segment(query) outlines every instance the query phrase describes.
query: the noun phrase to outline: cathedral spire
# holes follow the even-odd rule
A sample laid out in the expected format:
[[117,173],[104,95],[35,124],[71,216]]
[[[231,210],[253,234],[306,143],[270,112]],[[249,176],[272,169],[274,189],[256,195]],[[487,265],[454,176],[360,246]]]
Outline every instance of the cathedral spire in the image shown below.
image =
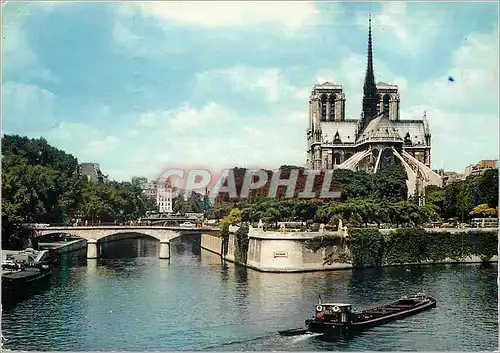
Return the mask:
[[367,59],[367,66],[363,90],[363,115],[364,125],[368,123],[377,113],[377,92],[374,74],[373,65],[373,50],[372,45],[371,22],[371,12],[369,18],[368,48]]

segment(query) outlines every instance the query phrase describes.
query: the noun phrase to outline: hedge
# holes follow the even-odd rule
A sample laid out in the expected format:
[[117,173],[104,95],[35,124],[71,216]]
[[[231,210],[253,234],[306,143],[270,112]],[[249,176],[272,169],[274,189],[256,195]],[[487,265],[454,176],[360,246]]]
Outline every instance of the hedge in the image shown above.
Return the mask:
[[489,261],[498,252],[498,233],[489,231],[473,231],[456,233],[427,231],[420,228],[402,228],[383,234],[376,228],[358,228],[350,230],[348,239],[342,240],[338,235],[318,237],[307,242],[306,246],[314,251],[325,248],[327,253],[325,263],[337,262],[339,258],[345,258],[344,254],[348,254],[347,259],[354,267],[374,267],[410,263],[437,262],[449,259],[458,261],[468,256],[476,255],[480,257],[482,261]]

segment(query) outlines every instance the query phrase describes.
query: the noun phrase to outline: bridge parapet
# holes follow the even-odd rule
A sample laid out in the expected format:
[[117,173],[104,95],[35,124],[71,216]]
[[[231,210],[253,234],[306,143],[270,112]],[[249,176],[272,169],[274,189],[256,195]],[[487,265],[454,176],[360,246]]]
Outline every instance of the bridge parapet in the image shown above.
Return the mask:
[[36,237],[53,234],[63,233],[78,237],[87,240],[87,258],[94,259],[99,257],[99,246],[98,241],[104,242],[107,238],[115,240],[125,237],[131,233],[143,234],[154,238],[160,241],[160,248],[159,257],[162,259],[170,259],[170,241],[175,238],[185,234],[217,232],[219,229],[212,227],[202,227],[198,228],[167,226],[75,226],[58,226],[52,227],[39,227],[33,228]]
[[35,237],[38,237],[51,234],[64,233],[84,239],[89,240],[99,240],[112,235],[130,233],[136,233],[150,236],[161,241],[169,241],[183,234],[190,233],[198,233],[219,231],[217,228],[209,227],[193,228],[189,227],[161,226],[79,226],[75,227],[69,226],[61,227],[38,227],[33,229],[35,232]]

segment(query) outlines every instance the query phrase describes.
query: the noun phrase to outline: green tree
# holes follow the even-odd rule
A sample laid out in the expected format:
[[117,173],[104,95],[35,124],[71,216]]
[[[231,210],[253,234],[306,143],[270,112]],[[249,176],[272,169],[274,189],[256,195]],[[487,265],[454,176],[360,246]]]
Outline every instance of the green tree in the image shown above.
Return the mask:
[[477,182],[476,185],[477,199],[477,203],[485,203],[490,207],[494,208],[498,206],[498,200],[499,192],[498,187],[499,183],[498,174],[498,169],[491,169],[485,171],[481,176]]
[[402,166],[398,164],[393,164],[380,169],[374,176],[374,197],[382,199],[386,199],[395,202],[407,200],[408,191],[406,183],[407,179],[407,175],[406,172]]
[[132,176],[131,182],[132,186],[142,189],[142,187],[143,187],[148,183],[148,179],[144,177],[142,177],[134,176],[133,178]]
[[230,212],[227,216],[223,218],[222,222],[221,222],[223,226],[228,226],[234,223],[236,223],[241,222],[242,218],[242,213],[240,209],[235,208],[230,211]]
[[57,224],[81,215],[89,220],[112,220],[117,218],[119,214],[128,219],[136,219],[144,215],[146,211],[155,207],[152,201],[142,193],[141,188],[128,183],[111,182],[104,184],[92,184],[79,174],[78,160],[74,157],[49,145],[45,139],[31,139],[14,135],[4,135],[2,141],[2,244],[7,247],[11,241],[17,239],[19,232],[19,223],[34,222]]
[[425,188],[425,200],[426,204],[433,204],[439,208],[439,210],[443,210],[443,205],[445,198],[445,189],[438,186],[432,185],[430,185]]

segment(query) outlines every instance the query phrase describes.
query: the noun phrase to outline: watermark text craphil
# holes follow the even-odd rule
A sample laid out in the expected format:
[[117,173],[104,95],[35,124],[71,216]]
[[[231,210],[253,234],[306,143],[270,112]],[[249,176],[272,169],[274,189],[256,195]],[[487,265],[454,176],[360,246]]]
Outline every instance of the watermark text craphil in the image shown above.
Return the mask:
[[178,168],[166,168],[155,181],[160,184],[166,183],[174,188],[174,197],[179,195],[179,190],[208,194],[209,199],[214,200],[219,196],[224,196],[228,199],[245,199],[257,194],[269,198],[295,198],[306,199],[317,198],[338,199],[342,196],[340,191],[332,190],[334,170],[310,170],[299,168],[293,168],[270,170],[255,168],[251,169],[241,168],[230,168],[217,171],[209,168]]

